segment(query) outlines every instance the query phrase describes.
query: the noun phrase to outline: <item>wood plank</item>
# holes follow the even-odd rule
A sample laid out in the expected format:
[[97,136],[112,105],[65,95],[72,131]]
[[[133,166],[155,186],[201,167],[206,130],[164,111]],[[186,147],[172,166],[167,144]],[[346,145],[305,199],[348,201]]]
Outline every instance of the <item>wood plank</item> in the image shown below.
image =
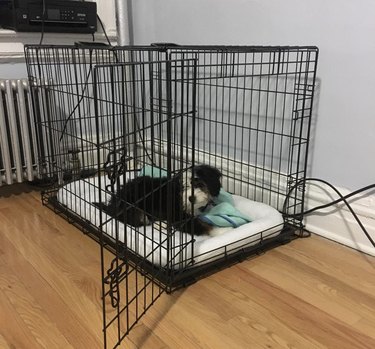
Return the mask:
[[[18,291],[22,290],[22,286],[26,288],[31,297],[22,295],[23,298],[32,298],[32,302],[28,303],[29,308],[34,308],[36,303],[56,325],[60,332],[73,347],[84,347],[89,344],[91,348],[100,348],[101,337],[99,332],[101,323],[96,323],[92,321],[82,321],[80,317],[75,313],[74,309],[80,305],[82,297],[72,300],[61,295],[60,290],[55,287],[48,274],[44,274],[42,263],[39,271],[32,266],[23,255],[18,252],[14,247],[4,236],[0,235],[0,247],[7,252],[2,255],[1,260],[3,262],[1,271],[5,274],[2,278],[1,286],[6,287],[11,284],[5,280],[12,280],[11,274],[17,275],[21,274],[20,278],[21,286],[18,286]],[[16,307],[27,302],[13,295],[13,303],[17,304]],[[49,337],[49,332],[42,330],[38,335]],[[1,317],[7,317],[3,312]],[[98,307],[98,314],[101,309]],[[56,274],[56,278],[60,277]]]
[[[0,289],[23,321],[33,336],[39,344],[38,347],[49,348],[73,348],[59,330],[51,319],[47,315],[41,306],[30,293],[23,283],[24,280],[19,279],[18,274],[14,273],[13,266],[18,265],[14,262],[14,258],[20,257],[13,253],[13,257],[5,256],[4,255],[0,257]],[[47,336],[40,336],[44,332],[50,334]],[[12,267],[9,267],[9,263],[12,257]],[[1,243],[5,242],[2,238]],[[8,321],[7,326],[11,325]],[[9,245],[2,245],[5,246],[9,247]],[[8,313],[5,317],[4,318],[8,317]]]
[[[375,339],[375,331],[368,333],[368,329],[375,323],[375,312],[369,309],[375,309],[375,298],[367,293],[342,280],[334,273],[327,274],[307,264],[295,260],[294,256],[287,255],[282,248],[271,252],[266,258],[261,258],[252,266],[244,266],[245,269],[254,273],[260,277],[271,279],[273,284],[293,295],[297,299],[301,299],[317,308],[323,308],[324,312],[339,319],[343,323],[349,325],[359,333],[367,334]],[[375,268],[367,277],[367,280],[371,279],[375,280]],[[373,342],[375,348],[375,340]]]
[[7,342],[3,336],[3,335],[0,334],[0,348],[5,349],[10,349],[10,347]]
[[10,301],[4,292],[0,289],[0,328],[2,340],[7,344],[3,347],[18,348],[25,348],[36,349],[40,347],[39,343],[36,340],[33,336],[30,330],[25,323],[21,317],[14,308]]

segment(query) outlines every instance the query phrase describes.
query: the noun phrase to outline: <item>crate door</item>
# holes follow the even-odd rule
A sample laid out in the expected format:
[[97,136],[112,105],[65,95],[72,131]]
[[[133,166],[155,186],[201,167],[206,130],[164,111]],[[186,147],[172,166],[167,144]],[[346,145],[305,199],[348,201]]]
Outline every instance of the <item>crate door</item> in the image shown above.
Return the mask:
[[[104,164],[99,183],[99,202],[108,202],[127,181],[134,178],[147,171],[150,176],[166,178],[169,186],[174,175],[191,167],[194,163],[194,143],[196,72],[196,61],[191,59],[95,66],[94,73],[95,121],[98,164]],[[145,223],[141,226],[131,226],[132,215],[142,213],[142,204],[133,209],[127,197],[120,197],[118,204],[119,210],[111,217],[101,211],[100,218],[102,261],[103,324],[105,347],[112,348],[119,344],[164,291],[170,292],[174,284],[174,278],[193,263],[193,237],[176,231],[170,226],[162,226],[145,210]]]

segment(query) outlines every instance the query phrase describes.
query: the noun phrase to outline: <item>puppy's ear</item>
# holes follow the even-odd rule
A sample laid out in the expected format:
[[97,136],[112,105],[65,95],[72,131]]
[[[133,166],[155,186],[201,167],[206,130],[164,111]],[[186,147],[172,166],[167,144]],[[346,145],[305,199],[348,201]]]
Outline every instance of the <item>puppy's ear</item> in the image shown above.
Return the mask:
[[208,165],[199,165],[194,168],[194,171],[195,175],[204,181],[209,191],[212,196],[218,196],[220,192],[221,184],[220,179],[222,175],[220,171],[217,169]]
[[222,176],[222,174],[217,168],[211,167],[210,167],[212,171],[213,175],[214,176],[216,176],[219,180]]
[[195,170],[196,175],[200,177],[207,177],[219,179],[222,177],[222,173],[216,168],[208,165],[198,165],[200,166],[196,166],[194,170]]

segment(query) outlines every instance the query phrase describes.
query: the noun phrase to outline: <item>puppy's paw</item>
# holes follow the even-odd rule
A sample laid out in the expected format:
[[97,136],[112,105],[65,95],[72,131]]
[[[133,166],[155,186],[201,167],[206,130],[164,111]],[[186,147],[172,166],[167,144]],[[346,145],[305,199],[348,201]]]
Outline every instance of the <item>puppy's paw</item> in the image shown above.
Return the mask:
[[168,226],[167,222],[163,221],[156,221],[152,223],[153,229],[154,229],[165,232],[166,230],[167,232]]
[[147,216],[148,215],[144,215],[140,218],[140,222],[144,225],[146,226],[151,224],[151,222]]

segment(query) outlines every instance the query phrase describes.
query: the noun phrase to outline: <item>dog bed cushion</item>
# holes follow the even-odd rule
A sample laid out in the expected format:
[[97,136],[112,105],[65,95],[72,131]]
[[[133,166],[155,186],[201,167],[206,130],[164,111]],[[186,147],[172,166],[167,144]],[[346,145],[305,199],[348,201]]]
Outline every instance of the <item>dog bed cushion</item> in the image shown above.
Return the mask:
[[[268,205],[236,195],[232,195],[235,208],[249,217],[252,221],[235,228],[218,228],[227,230],[220,236],[194,236],[193,240],[190,234],[175,232],[172,237],[168,235],[165,228],[153,229],[152,225],[136,228],[128,226],[104,213],[100,219],[100,210],[92,203],[109,201],[111,195],[105,192],[105,187],[110,184],[106,176],[78,180],[67,184],[58,191],[57,198],[59,202],[78,215],[98,227],[103,222],[102,230],[109,237],[124,243],[135,253],[145,258],[154,264],[163,267],[173,265],[174,268],[184,268],[210,262],[223,256],[223,252],[227,254],[259,242],[261,238],[265,239],[277,236],[283,227],[283,217],[277,210]],[[102,190],[99,194],[99,180]],[[169,245],[169,254],[167,247]]]

